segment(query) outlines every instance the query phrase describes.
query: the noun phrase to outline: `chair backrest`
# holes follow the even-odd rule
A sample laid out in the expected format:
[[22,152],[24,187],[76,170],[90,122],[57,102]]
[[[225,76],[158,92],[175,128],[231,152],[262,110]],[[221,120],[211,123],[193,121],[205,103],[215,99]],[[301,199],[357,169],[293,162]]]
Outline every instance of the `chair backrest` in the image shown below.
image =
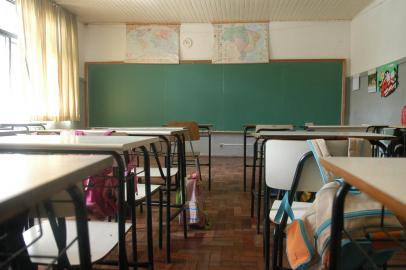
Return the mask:
[[183,127],[188,129],[188,131],[185,137],[185,140],[190,141],[196,141],[200,140],[199,126],[197,122],[191,121],[172,121],[167,124],[168,127]]
[[[347,140],[326,140],[326,144],[329,152],[331,156],[349,156],[349,148],[348,150],[349,145],[349,141]],[[372,146],[369,141],[365,140],[363,140],[361,145],[359,146],[361,147],[359,155],[365,157],[370,157],[372,154]]]
[[[281,140],[270,140],[266,142],[265,159],[265,178],[267,186],[271,188],[287,190],[291,190],[296,170],[299,162],[305,154],[309,152],[310,148],[305,141]],[[319,170],[313,156],[311,156],[305,160],[298,186],[296,191],[302,191],[317,192],[321,187],[323,183]]]
[[261,130],[266,131],[283,131],[294,130],[294,126],[290,124],[287,124],[283,125],[256,125],[255,132],[257,132]]
[[[349,147],[349,140],[326,140],[325,142],[328,153],[323,154],[325,155],[330,156],[344,156],[342,157],[351,156],[357,156],[370,157],[372,154],[372,145],[367,140],[363,140],[355,139],[353,143]],[[313,144],[310,148],[314,151],[313,153],[318,167],[323,179],[325,183],[332,181],[335,176],[324,169],[324,168],[320,163],[320,158],[323,156],[319,156],[321,153],[315,149]],[[311,145],[310,140],[307,145]]]

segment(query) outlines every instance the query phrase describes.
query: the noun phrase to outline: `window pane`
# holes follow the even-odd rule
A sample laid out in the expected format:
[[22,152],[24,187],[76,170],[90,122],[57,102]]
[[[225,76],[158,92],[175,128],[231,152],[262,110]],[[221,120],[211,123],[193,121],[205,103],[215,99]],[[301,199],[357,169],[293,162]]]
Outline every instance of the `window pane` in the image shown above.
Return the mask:
[[0,0],[0,29],[1,29],[8,32],[13,34],[17,34],[17,17],[16,8],[15,4],[5,0]]
[[21,79],[18,79],[21,77],[20,64],[20,51],[16,39],[11,38],[11,43],[10,50],[11,48],[10,56],[11,54],[10,71],[10,80],[11,80],[10,84],[10,88],[13,89],[20,89],[21,87],[20,82],[21,84]]
[[8,92],[9,88],[10,88],[9,77],[10,73],[9,72],[9,68],[10,64],[9,59],[9,38],[5,36],[1,35],[0,36],[0,78],[2,91]]

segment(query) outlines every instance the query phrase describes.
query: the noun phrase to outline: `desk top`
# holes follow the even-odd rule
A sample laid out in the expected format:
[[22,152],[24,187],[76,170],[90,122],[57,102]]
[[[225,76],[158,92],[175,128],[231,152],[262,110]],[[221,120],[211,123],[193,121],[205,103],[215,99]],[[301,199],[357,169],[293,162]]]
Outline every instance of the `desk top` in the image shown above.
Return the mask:
[[214,126],[213,124],[198,124],[199,128],[208,128],[208,129]]
[[35,123],[0,123],[0,126],[8,126],[23,127],[27,126],[36,127],[34,126],[38,127],[42,127],[46,125],[46,123],[37,123],[33,122]]
[[336,130],[340,131],[349,130],[359,130],[366,131],[367,128],[372,125],[364,124],[360,124],[362,125],[306,125],[304,126],[308,129],[315,130]]
[[369,140],[386,140],[396,138],[391,135],[370,133],[364,132],[341,132],[311,131],[265,131],[253,134],[254,137],[264,139],[296,140],[320,139],[333,140],[338,140],[350,138],[363,138]]
[[44,130],[36,130],[31,132],[31,134],[45,135],[58,135],[63,131],[65,130],[63,129],[46,129]]
[[387,125],[388,128],[405,129],[406,129],[406,125]]
[[16,134],[16,131],[12,130],[0,130],[0,136],[12,136]]
[[291,129],[293,130],[295,126],[291,124],[246,124],[242,126],[247,129],[254,129],[258,127],[256,126],[261,126],[265,129],[283,129]]
[[9,218],[24,210],[31,208],[37,203],[89,176],[95,174],[112,165],[113,161],[112,157],[107,155],[34,155],[12,154],[0,154],[0,166],[1,174],[0,178],[3,186],[0,190],[0,222]]
[[[83,131],[88,135],[101,135],[106,132],[111,131],[125,133],[129,135],[150,136],[172,136],[184,133],[188,130],[187,129],[181,128],[157,127],[139,127],[135,128],[131,127],[125,128],[121,127],[117,128],[109,127],[106,128],[99,127],[91,129],[77,129]],[[52,129],[47,130],[42,130],[36,131],[37,134],[42,135],[56,134],[60,134],[64,131],[70,132],[74,133],[74,130]]]
[[119,136],[92,136],[52,135],[45,136],[35,135],[22,135],[20,136],[12,136],[0,137],[0,149],[6,149],[11,150],[15,149],[24,150],[62,150],[67,151],[71,150],[98,151],[115,151],[119,152],[128,150],[142,146],[145,146],[160,140],[156,137],[141,137]]
[[246,128],[251,129],[255,129],[256,125],[257,124],[244,124],[243,127]]
[[386,158],[334,157],[321,159],[321,164],[328,170],[338,176],[343,177],[345,181],[354,186],[385,205],[405,221],[406,219],[406,195],[405,191],[406,179],[406,158]]
[[112,130],[119,132],[125,133],[129,135],[134,135],[155,136],[171,136],[183,134],[187,132],[187,129],[180,127],[108,127],[106,128],[97,128],[94,130],[98,130],[100,129],[105,131]]

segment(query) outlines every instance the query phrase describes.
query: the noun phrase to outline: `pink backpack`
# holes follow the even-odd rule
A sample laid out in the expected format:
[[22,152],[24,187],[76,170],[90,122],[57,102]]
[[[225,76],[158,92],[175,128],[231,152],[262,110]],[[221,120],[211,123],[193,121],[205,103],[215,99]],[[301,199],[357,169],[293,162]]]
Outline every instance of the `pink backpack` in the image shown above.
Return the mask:
[[[85,198],[86,206],[88,210],[90,215],[98,219],[103,219],[106,217],[114,216],[117,212],[117,196],[116,189],[118,184],[118,180],[112,176],[112,167],[104,170],[96,175],[89,177],[82,181],[84,188],[85,194]],[[76,136],[86,136],[85,131],[81,130],[76,130],[75,133]],[[105,136],[111,136],[114,131],[108,131],[103,134]],[[129,173],[135,166],[132,164],[127,165]],[[137,179],[135,176],[133,178],[135,189],[137,185]],[[124,176],[128,176],[128,172],[126,171]]]

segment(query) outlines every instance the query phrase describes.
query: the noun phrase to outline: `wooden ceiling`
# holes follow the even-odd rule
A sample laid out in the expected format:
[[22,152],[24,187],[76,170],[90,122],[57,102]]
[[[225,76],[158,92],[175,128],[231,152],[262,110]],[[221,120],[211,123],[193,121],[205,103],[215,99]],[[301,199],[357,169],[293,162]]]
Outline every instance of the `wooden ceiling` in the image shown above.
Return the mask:
[[54,0],[60,5],[78,15],[79,20],[85,23],[158,23],[162,24],[179,23],[205,23],[238,22],[283,21],[318,21],[341,20],[350,20],[374,0]]

